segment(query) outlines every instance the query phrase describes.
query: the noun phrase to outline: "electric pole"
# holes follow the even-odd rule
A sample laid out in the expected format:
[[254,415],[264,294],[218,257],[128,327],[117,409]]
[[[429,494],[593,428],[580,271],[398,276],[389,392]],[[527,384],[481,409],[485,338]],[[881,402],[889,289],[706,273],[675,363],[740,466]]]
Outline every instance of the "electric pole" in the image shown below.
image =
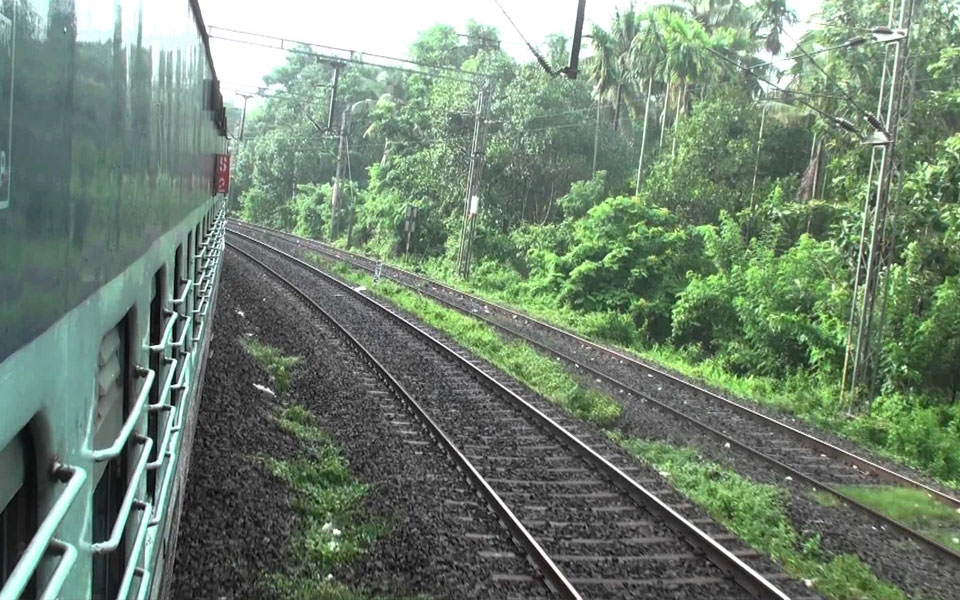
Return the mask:
[[597,102],[597,110],[595,128],[595,133],[593,153],[592,174],[595,174],[597,169],[597,165],[599,142],[599,135],[602,101],[598,93]]
[[476,107],[475,125],[464,204],[464,212],[457,268],[462,277],[469,278],[472,255],[472,245],[476,229],[476,221],[479,211],[479,189],[485,153],[487,113],[489,103],[490,81],[486,80],[481,85]]
[[[872,206],[867,202],[863,226],[853,300],[855,307],[857,302],[856,291],[860,280],[864,247],[867,251],[859,310],[851,314],[850,332],[848,336],[847,361],[852,367],[849,390],[847,386],[846,363],[843,376],[843,394],[849,393],[852,401],[862,404],[871,402],[875,389],[882,340],[876,334],[875,329],[882,331],[883,314],[877,319],[876,306],[878,297],[885,296],[887,277],[883,277],[883,292],[879,293],[882,274],[889,265],[889,256],[892,246],[892,233],[887,225],[892,193],[895,150],[899,128],[899,121],[903,100],[914,0],[901,0],[898,29],[887,28],[888,42],[895,44],[891,81],[883,130],[879,130],[867,143],[880,153],[875,201]],[[871,215],[872,222],[867,243],[867,224]],[[880,107],[882,107],[884,89],[881,89]],[[857,335],[853,335],[855,322]]]
[[244,138],[245,124],[247,112],[248,102],[252,95],[248,94],[237,94],[244,99],[244,102],[241,120],[239,134],[239,141],[242,142]]
[[416,228],[416,223],[418,215],[419,209],[416,205],[408,205],[406,210],[405,227],[405,254],[410,254],[411,240]]
[[348,148],[349,123],[353,112],[357,107],[370,103],[370,100],[361,100],[350,105],[343,111],[340,125],[339,144],[336,167],[336,172],[331,200],[331,240],[335,240],[340,231],[340,216],[343,191],[342,178],[347,158]]
[[342,181],[347,147],[348,125],[350,113],[350,107],[343,111],[341,119],[339,138],[339,145],[336,166],[336,171],[331,200],[331,212],[330,239],[335,240],[339,234],[339,218],[342,190]]

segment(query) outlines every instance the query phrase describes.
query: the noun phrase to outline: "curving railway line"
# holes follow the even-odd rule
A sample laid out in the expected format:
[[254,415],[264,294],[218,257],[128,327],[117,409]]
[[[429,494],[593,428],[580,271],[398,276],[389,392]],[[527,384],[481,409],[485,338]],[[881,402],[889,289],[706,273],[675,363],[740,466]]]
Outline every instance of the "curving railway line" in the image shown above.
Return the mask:
[[[840,485],[873,485],[890,484],[922,490],[943,504],[960,509],[960,499],[942,490],[864,458],[839,446],[626,354],[590,341],[580,336],[508,308],[468,294],[417,274],[391,266],[381,265],[381,275],[454,309],[482,320],[505,334],[521,339],[598,381],[624,402],[642,401],[701,430],[705,433],[762,461],[786,476],[832,495],[914,540],[948,562],[960,562],[960,553],[927,536],[908,525],[875,510],[841,491]],[[373,273],[378,261],[358,254],[261,226],[231,221],[230,226],[235,236],[242,230],[259,238],[268,238],[293,251],[311,250],[330,260],[346,262],[355,267]]]
[[[258,240],[233,232],[228,246],[278,279],[323,319],[334,326],[405,408],[406,414],[393,417],[413,431],[406,419],[412,416],[448,454],[503,525],[557,598],[626,598],[640,595],[664,598],[789,598],[771,579],[804,589],[778,572],[764,576],[742,558],[756,555],[748,550],[731,551],[720,542],[734,540],[728,533],[707,533],[708,524],[690,519],[644,485],[656,485],[659,479],[645,479],[642,470],[577,430],[577,424],[541,403],[525,398],[521,386],[498,377],[488,366],[463,355],[439,338],[368,296],[294,256]],[[394,402],[383,397],[380,410],[397,411]]]

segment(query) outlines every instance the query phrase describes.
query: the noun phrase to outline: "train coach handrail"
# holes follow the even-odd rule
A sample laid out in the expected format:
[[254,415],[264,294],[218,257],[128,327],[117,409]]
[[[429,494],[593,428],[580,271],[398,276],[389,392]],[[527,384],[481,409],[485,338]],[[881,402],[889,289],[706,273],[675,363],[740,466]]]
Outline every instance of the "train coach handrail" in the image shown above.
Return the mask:
[[120,432],[112,445],[104,449],[94,450],[90,453],[92,459],[96,462],[103,462],[119,456],[134,430],[138,421],[141,417],[156,377],[156,371],[138,366],[136,369],[137,375],[145,378],[137,399]]
[[63,540],[53,538],[50,544],[50,548],[60,553],[61,555],[60,561],[47,583],[46,588],[38,599],[43,600],[57,600],[60,596],[60,592],[73,566],[76,562],[78,557],[78,552],[75,546]]
[[147,463],[154,444],[153,439],[143,436],[138,436],[137,441],[143,444],[139,458],[133,474],[128,482],[126,491],[120,506],[117,517],[108,539],[101,542],[93,543],[91,549],[94,554],[103,554],[115,551],[119,546],[135,502],[135,497],[146,469]]
[[168,367],[168,372],[163,384],[158,395],[158,399],[157,403],[148,404],[147,408],[148,412],[154,412],[166,409],[169,405],[169,398],[173,383],[173,378],[179,363],[178,359],[170,357],[164,357],[163,361]]
[[168,346],[171,340],[174,326],[179,316],[178,312],[171,310],[165,309],[164,312],[168,319],[164,327],[160,340],[157,344],[149,345],[145,348],[152,352],[160,352],[165,350]]
[[[190,389],[191,381],[184,376],[181,380],[175,387],[175,389],[181,392],[181,400],[186,397]],[[185,407],[181,407],[177,412],[177,422],[174,426],[172,431],[177,432],[182,431],[184,416],[186,414]]]
[[182,332],[178,340],[170,344],[170,348],[178,348],[183,349],[186,341],[190,326],[193,322],[193,315],[181,315],[186,321],[183,325]]
[[[180,404],[176,405],[168,404],[164,406],[170,411],[167,419],[167,423],[163,437],[157,451],[157,458],[147,464],[147,470],[154,470],[161,466],[165,460],[172,435],[181,430],[183,421],[184,407]],[[182,392],[181,399],[185,396],[190,387],[187,378],[188,366],[195,353],[189,352],[184,355],[183,363],[177,383],[171,386],[171,394],[175,391]]]
[[66,487],[38,528],[10,575],[5,585],[0,591],[0,600],[18,600],[30,582],[48,548],[55,545],[62,553],[61,560],[40,597],[44,599],[58,597],[69,572],[76,560],[76,549],[71,545],[54,538],[54,534],[82,490],[87,478],[87,472],[77,467],[65,465],[55,462],[51,470],[53,476],[63,481],[66,476]]
[[159,525],[165,513],[169,495],[169,491],[172,486],[173,474],[177,470],[171,467],[176,464],[177,460],[178,451],[177,447],[180,435],[180,431],[176,431],[165,454],[169,464],[170,465],[164,475],[157,502],[149,519],[149,526],[154,526]]
[[187,371],[195,355],[193,351],[184,352],[183,361],[183,366],[179,377],[177,383],[172,386],[172,390],[177,391],[183,391],[189,386],[189,382],[187,380]]
[[194,279],[181,280],[184,286],[181,296],[172,300],[172,304],[176,307],[185,303],[192,288],[194,284]]
[[135,540],[130,552],[118,592],[116,596],[117,600],[125,600],[129,597],[130,589],[132,585],[133,578],[139,568],[137,566],[146,541],[147,534],[149,527],[150,516],[153,510],[152,504],[144,503],[138,503],[137,507],[142,513]]
[[155,470],[164,464],[165,453],[175,428],[174,424],[178,420],[179,406],[167,405],[166,409],[168,413],[164,433],[157,450],[157,455],[156,459],[147,463],[146,468],[149,471]]
[[140,589],[138,590],[137,600],[147,600],[150,589],[151,576],[151,572],[143,568],[135,569],[135,574],[141,577]]

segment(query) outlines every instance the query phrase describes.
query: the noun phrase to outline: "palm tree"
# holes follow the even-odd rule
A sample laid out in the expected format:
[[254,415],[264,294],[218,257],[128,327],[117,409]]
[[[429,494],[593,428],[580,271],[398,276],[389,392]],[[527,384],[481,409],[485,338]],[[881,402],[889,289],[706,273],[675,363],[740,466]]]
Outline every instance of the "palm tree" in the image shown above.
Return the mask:
[[592,38],[597,59],[594,63],[592,76],[596,82],[598,98],[613,94],[614,117],[613,115],[614,130],[619,129],[625,92],[635,98],[631,85],[636,83],[632,76],[634,72],[632,62],[634,53],[633,48],[639,29],[640,19],[632,2],[627,11],[623,13],[616,11],[609,33],[598,26],[593,27]]
[[660,21],[651,13],[647,13],[635,41],[632,59],[633,65],[638,74],[638,78],[646,79],[646,92],[644,104],[644,112],[642,129],[640,154],[637,173],[635,194],[639,194],[640,179],[644,161],[651,100],[653,95],[653,84],[656,78],[658,65],[664,60],[664,43],[658,26]]
[[773,55],[779,54],[782,49],[780,36],[786,25],[797,23],[797,16],[796,12],[788,8],[785,0],[759,0],[754,7],[755,14],[751,30],[754,37],[762,37],[764,42],[764,48]]
[[[710,45],[710,40],[703,26],[699,22],[675,13],[661,13],[666,56],[668,85],[675,79],[674,86],[677,90],[675,116],[673,124],[674,134],[672,148],[672,153],[675,157],[676,145],[676,129],[685,106],[689,83],[700,78],[710,61],[706,50]],[[665,127],[666,102],[662,119]]]

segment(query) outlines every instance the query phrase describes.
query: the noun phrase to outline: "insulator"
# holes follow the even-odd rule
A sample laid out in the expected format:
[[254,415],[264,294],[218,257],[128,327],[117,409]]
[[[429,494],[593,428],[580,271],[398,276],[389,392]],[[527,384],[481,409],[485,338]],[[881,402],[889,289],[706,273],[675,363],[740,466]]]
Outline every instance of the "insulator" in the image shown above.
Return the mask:
[[846,45],[849,47],[856,47],[862,45],[867,42],[870,38],[863,36],[856,36],[847,41]]
[[893,32],[891,28],[886,26],[879,26],[873,28],[870,32],[877,34],[892,34]]
[[884,125],[877,116],[870,112],[866,111],[863,116],[868,123],[875,129],[882,132],[886,132],[886,129]]
[[838,117],[833,117],[834,123],[839,127],[852,133],[859,135],[859,132],[854,124],[848,120]]

